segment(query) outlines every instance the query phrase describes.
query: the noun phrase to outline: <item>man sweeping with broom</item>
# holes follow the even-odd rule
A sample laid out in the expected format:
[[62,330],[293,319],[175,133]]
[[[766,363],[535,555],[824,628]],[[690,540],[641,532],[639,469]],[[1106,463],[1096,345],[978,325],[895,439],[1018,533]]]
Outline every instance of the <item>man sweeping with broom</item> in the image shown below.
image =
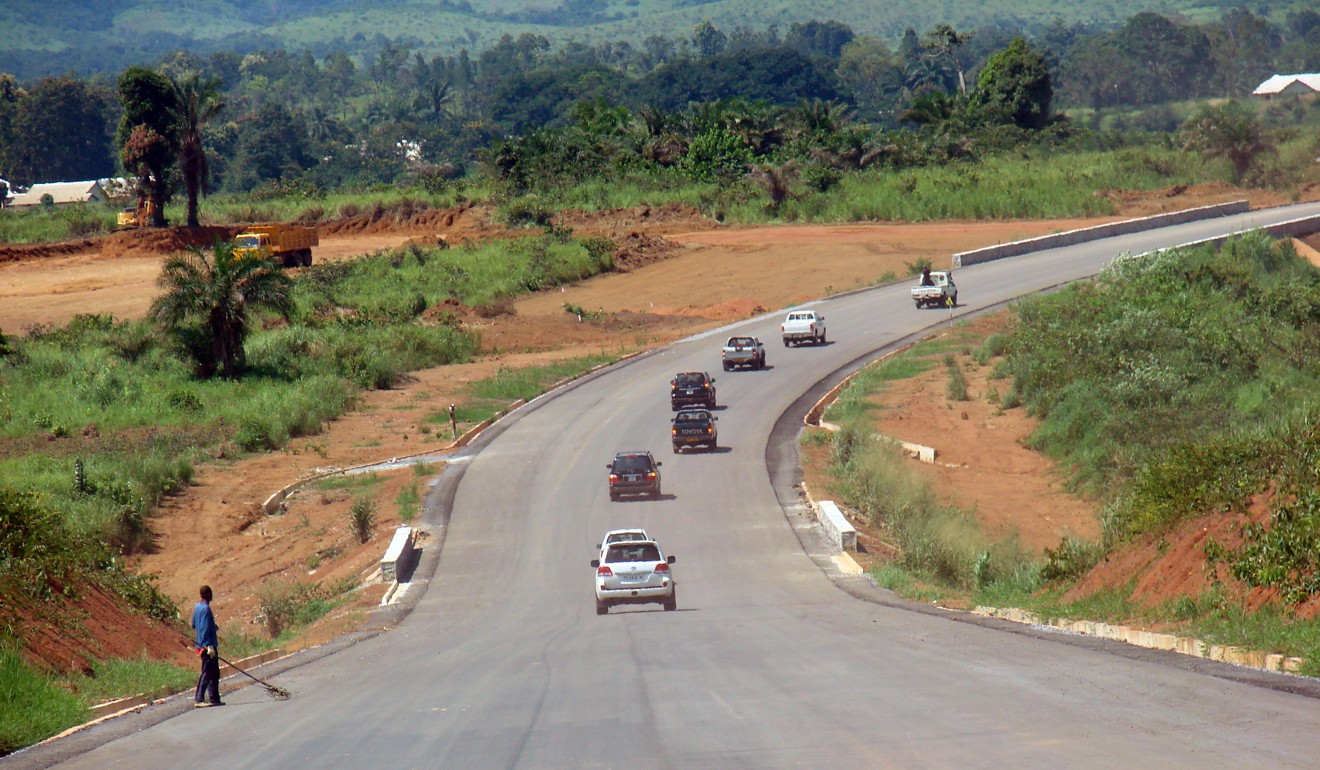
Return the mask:
[[192,619],[192,627],[195,633],[195,647],[201,659],[201,669],[195,692],[195,707],[200,708],[224,705],[220,699],[219,686],[220,675],[219,666],[217,626],[210,605],[212,591],[209,586],[203,585],[200,589],[200,600],[194,607]]

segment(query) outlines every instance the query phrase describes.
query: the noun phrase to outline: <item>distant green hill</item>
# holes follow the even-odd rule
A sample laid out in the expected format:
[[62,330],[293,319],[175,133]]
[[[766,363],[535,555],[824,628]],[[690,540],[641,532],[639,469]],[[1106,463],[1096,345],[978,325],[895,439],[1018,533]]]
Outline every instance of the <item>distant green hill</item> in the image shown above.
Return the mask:
[[[894,40],[909,26],[921,32],[943,22],[964,30],[1002,25],[1032,31],[1057,21],[1111,26],[1142,10],[1183,14],[1188,20],[1205,21],[1243,3],[1239,0],[1109,0],[1103,3],[1068,0],[839,0],[435,0],[107,0],[7,0],[0,4],[0,70],[24,79],[73,71],[84,74],[117,71],[130,64],[152,64],[167,52],[184,49],[201,55],[223,50],[241,53],[270,48],[309,49],[318,56],[339,49],[355,56],[371,56],[386,39],[402,39],[407,46],[431,55],[481,51],[506,34],[531,33],[546,36],[552,43],[626,41],[639,46],[653,34],[674,39],[690,36],[695,24],[707,19],[727,35],[741,27],[760,31],[773,24],[785,32],[790,25],[814,19],[841,21],[858,33]],[[1289,11],[1312,7],[1314,0],[1261,0],[1251,5],[1253,11],[1281,18]]]

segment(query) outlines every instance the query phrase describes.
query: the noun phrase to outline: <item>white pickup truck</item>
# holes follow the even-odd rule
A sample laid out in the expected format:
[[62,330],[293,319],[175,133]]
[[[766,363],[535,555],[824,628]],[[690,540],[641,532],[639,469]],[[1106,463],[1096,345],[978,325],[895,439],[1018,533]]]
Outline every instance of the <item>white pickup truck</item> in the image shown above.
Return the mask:
[[[952,272],[942,271],[932,271],[922,277],[920,285],[911,288],[911,295],[916,307],[921,308],[927,306],[957,306],[958,291],[953,279]],[[929,283],[926,282],[928,274]]]
[[755,337],[747,336],[731,336],[727,341],[722,350],[722,364],[724,371],[730,371],[735,368],[744,366],[756,369],[764,369],[766,360],[764,347],[760,340]]
[[827,340],[826,335],[825,316],[813,310],[790,311],[781,326],[781,332],[783,343],[786,347],[807,342],[815,344],[824,344]]

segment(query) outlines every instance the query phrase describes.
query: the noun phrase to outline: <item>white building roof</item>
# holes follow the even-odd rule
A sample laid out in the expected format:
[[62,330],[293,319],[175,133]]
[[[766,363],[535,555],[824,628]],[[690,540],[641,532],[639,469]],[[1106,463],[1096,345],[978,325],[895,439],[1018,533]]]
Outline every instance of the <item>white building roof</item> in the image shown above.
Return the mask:
[[1263,82],[1253,91],[1254,95],[1294,94],[1299,93],[1320,92],[1320,73],[1303,73],[1305,74],[1274,75]]
[[11,199],[10,206],[27,206],[40,205],[43,196],[49,194],[56,204],[82,202],[93,200],[105,200],[106,196],[97,181],[82,181],[80,182],[63,182],[34,184],[27,192],[16,195]]

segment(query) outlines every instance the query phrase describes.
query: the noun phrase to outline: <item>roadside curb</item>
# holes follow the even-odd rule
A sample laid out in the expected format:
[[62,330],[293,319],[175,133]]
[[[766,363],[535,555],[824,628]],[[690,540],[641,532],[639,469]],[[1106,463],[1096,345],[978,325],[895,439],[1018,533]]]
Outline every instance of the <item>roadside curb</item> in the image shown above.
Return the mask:
[[1300,657],[1292,657],[1229,645],[1212,644],[1199,639],[1152,631],[1141,628],[1102,622],[1061,618],[1046,619],[1036,613],[1016,608],[1002,608],[979,606],[970,611],[978,615],[1003,619],[1035,627],[1055,629],[1059,631],[1117,641],[1140,647],[1174,652],[1240,666],[1296,675],[1307,661]]

